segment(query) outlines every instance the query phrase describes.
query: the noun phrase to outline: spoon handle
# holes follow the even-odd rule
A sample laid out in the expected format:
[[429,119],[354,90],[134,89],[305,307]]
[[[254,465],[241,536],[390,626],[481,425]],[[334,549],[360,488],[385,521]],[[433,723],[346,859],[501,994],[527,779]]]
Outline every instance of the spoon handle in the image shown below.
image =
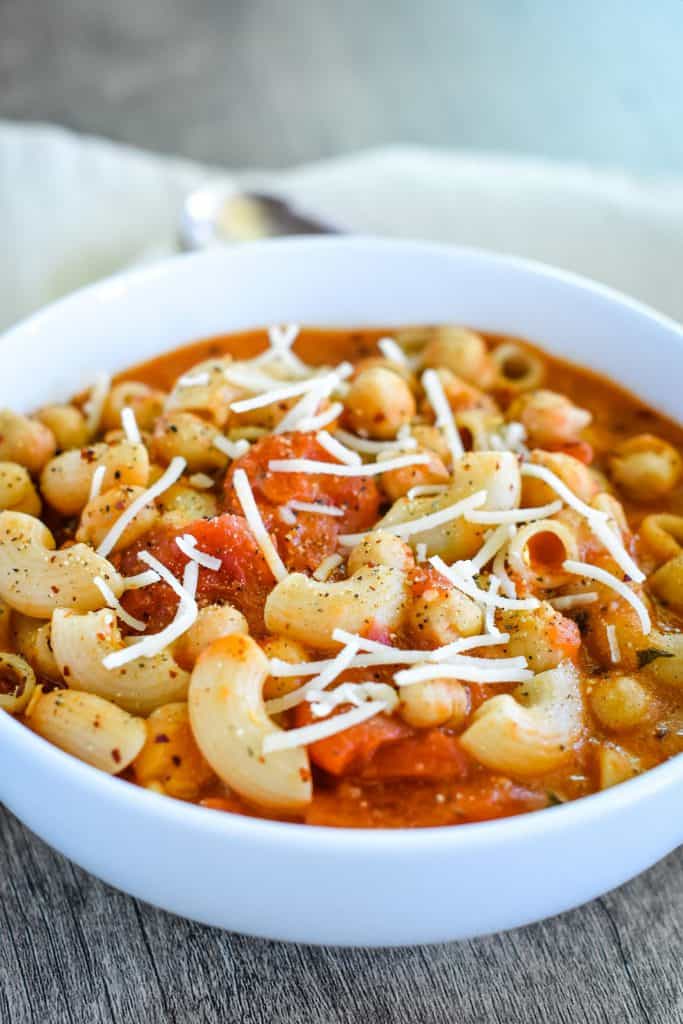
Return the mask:
[[187,196],[182,208],[178,228],[178,245],[181,251],[194,251],[218,244],[292,235],[320,235],[344,233],[342,228],[301,209],[282,198],[271,194],[251,191],[240,192],[227,186],[211,184],[196,189]]

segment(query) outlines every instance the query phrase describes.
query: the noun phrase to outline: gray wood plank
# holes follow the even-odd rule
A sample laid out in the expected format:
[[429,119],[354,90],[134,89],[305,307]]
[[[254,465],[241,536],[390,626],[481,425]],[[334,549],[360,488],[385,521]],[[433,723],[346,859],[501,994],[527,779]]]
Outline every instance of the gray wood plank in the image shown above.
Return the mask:
[[464,943],[381,951],[314,948],[249,939],[184,921],[128,898],[67,863],[5,812],[0,815],[0,839],[5,863],[0,903],[0,1020],[21,1024],[89,1022],[212,1022],[338,1024],[361,1021],[435,1024],[524,1021],[533,1024],[613,1021],[670,1024],[683,1019],[683,978],[679,967],[683,953],[683,851],[673,855],[622,889],[576,911],[526,929]]

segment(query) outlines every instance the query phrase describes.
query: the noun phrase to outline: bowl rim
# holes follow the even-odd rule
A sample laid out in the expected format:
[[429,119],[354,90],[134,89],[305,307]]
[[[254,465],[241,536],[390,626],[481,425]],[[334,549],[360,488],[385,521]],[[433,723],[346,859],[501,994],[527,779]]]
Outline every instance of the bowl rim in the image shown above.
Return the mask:
[[[434,849],[455,846],[475,848],[494,842],[529,839],[550,829],[564,831],[650,798],[683,779],[683,753],[617,786],[558,805],[509,817],[457,825],[387,828],[311,825],[216,811],[150,791],[93,767],[58,748],[7,713],[0,715],[0,737],[4,731],[8,739],[54,770],[54,780],[87,788],[92,799],[107,800],[157,818],[172,826],[199,828],[213,835],[267,841],[290,846],[327,847],[361,852],[397,850]],[[175,255],[147,266],[130,268],[85,286],[28,316],[0,334],[0,346],[12,342],[17,335],[36,333],[55,315],[88,300],[123,301],[131,290],[145,289],[147,283],[181,271],[181,267],[215,263],[244,249],[256,254],[264,248],[303,249],[371,248],[381,252],[403,248],[416,254],[450,255],[486,267],[562,283],[617,305],[675,335],[683,346],[683,327],[673,319],[607,285],[539,261],[468,246],[404,239],[390,239],[359,235],[344,237],[288,237],[240,244],[239,249],[218,246],[205,251]]]

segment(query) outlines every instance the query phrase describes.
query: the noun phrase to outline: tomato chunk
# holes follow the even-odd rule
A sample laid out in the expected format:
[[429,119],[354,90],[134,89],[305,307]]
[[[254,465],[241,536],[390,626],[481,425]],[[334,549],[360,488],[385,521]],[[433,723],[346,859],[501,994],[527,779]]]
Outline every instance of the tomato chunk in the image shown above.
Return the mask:
[[465,778],[472,762],[460,746],[458,737],[439,728],[431,728],[378,749],[361,773],[361,778],[374,780],[425,779],[435,780]]
[[[358,773],[369,763],[379,748],[386,744],[395,742],[412,734],[412,729],[404,723],[390,716],[380,714],[366,722],[357,725],[326,739],[310,744],[308,750],[312,762],[329,773],[337,776]],[[296,708],[296,725],[302,726],[318,720],[313,718],[309,705],[304,703]],[[349,710],[348,706],[341,706],[338,711]]]
[[[271,472],[268,467],[270,461],[276,459],[306,459],[334,463],[333,457],[320,445],[312,434],[294,433],[264,437],[251,447],[250,451],[232,464],[225,480],[225,505],[231,512],[239,512],[241,508],[231,483],[235,470],[241,467],[247,473],[255,498],[268,529],[275,537],[280,555],[289,571],[313,571],[323,559],[336,550],[338,533],[363,530],[373,526],[380,514],[380,493],[374,479],[317,474]],[[336,517],[307,512],[295,512],[296,523],[285,523],[279,513],[280,508],[293,500],[329,505],[343,509],[345,515]]]
[[[137,558],[141,550],[147,550],[162,563],[180,580],[188,560],[175,543],[177,537],[188,533],[196,538],[198,549],[220,559],[221,567],[216,571],[200,566],[196,599],[200,606],[215,603],[231,603],[244,614],[252,631],[260,633],[264,632],[263,613],[266,597],[274,585],[273,576],[243,517],[224,514],[209,520],[199,520],[180,529],[155,529],[144,536],[115,559],[118,568],[125,575],[131,575],[149,568]],[[179,601],[169,586],[163,582],[127,592],[121,602],[127,611],[147,623],[150,632],[157,632],[171,621]]]

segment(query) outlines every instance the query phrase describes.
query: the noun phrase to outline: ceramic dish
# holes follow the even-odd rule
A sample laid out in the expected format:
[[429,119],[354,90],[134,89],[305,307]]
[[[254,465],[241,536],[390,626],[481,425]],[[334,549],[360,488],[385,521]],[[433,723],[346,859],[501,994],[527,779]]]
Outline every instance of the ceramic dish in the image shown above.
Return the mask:
[[[683,833],[676,811],[683,767],[680,757],[599,795],[513,819],[451,828],[373,831],[309,827],[222,814],[176,802],[103,775],[52,747],[5,714],[0,717],[0,797],[32,830],[83,867],[135,896],[191,918],[250,934],[308,942],[369,945],[395,945],[461,938],[520,925],[573,907],[625,881],[677,846]],[[0,383],[0,404],[27,410],[71,395],[102,370],[114,371],[196,338],[264,323],[367,324],[462,322],[490,331],[524,336],[553,353],[608,374],[672,417],[677,415],[676,367],[683,363],[683,333],[673,323],[606,289],[544,267],[473,251],[422,244],[337,239],[317,241],[291,240],[183,258],[114,279],[73,296],[13,329],[4,339],[7,365]]]

